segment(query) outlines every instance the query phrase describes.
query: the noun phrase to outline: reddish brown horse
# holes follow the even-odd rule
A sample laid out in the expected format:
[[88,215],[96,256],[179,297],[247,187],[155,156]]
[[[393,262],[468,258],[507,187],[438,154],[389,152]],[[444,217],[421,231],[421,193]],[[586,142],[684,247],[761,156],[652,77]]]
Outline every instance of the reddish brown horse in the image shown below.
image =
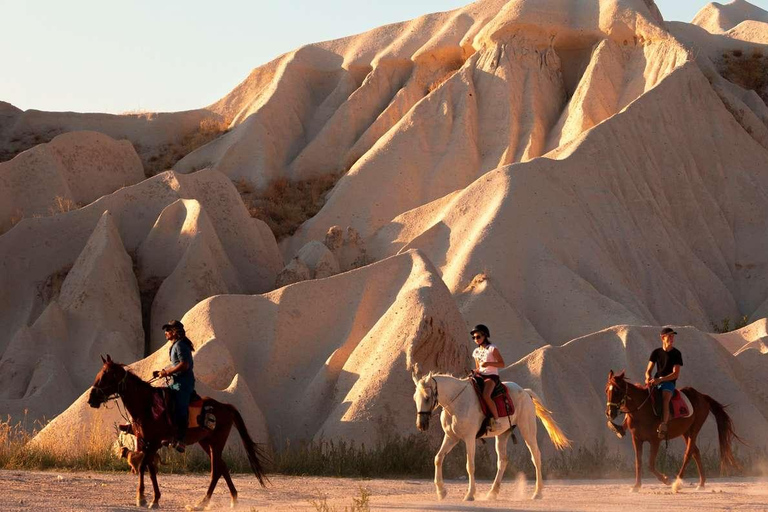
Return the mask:
[[[120,397],[131,418],[133,432],[137,438],[138,451],[143,451],[145,455],[139,470],[139,483],[137,493],[137,507],[146,505],[144,494],[144,471],[149,470],[154,493],[154,499],[148,508],[158,508],[161,494],[157,482],[157,468],[149,463],[160,448],[163,441],[171,440],[175,437],[174,428],[162,417],[154,419],[152,409],[155,394],[162,392],[161,388],[155,388],[131,372],[124,365],[113,362],[108,355],[94,381],[88,400],[90,406],[96,408],[114,398]],[[211,430],[201,427],[188,429],[185,440],[186,445],[197,443],[209,454],[211,462],[211,477],[208,491],[204,497],[192,510],[203,510],[210,500],[219,478],[223,476],[230,490],[232,508],[236,505],[237,493],[226,464],[222,458],[222,453],[231,429],[234,424],[239,433],[253,471],[262,486],[265,486],[265,476],[260,451],[249,435],[242,417],[236,407],[205,397],[204,406],[211,406],[216,420],[215,428]]]
[[[657,432],[661,420],[654,412],[649,388],[628,382],[623,371],[615,376],[611,369],[606,386],[607,407],[605,415],[614,420],[620,411],[627,415],[626,423],[631,433],[635,454],[636,480],[632,490],[637,491],[641,486],[641,472],[643,443],[650,442],[649,469],[663,483],[668,485],[672,483],[667,476],[656,470],[656,459],[661,441]],[[705,486],[705,477],[701,461],[700,452],[696,444],[697,437],[709,414],[712,413],[716,421],[718,433],[721,463],[721,469],[730,466],[736,468],[738,464],[733,454],[731,445],[734,439],[740,440],[734,432],[732,421],[726,412],[724,406],[706,394],[701,393],[690,387],[680,389],[690,401],[694,411],[693,416],[669,420],[667,438],[672,439],[682,435],[686,443],[684,458],[673,487],[677,491],[690,458],[693,457],[699,473],[699,489]]]

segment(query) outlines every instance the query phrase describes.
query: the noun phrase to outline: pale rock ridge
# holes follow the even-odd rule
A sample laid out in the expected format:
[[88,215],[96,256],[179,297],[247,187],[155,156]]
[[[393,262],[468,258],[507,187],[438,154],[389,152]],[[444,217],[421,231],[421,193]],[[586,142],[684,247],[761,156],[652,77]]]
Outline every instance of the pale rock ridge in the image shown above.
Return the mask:
[[733,0],[726,4],[722,4],[715,2],[709,3],[698,12],[691,23],[700,27],[714,34],[727,32],[743,22],[747,21],[768,22],[768,12],[744,0]]
[[[55,302],[63,278],[84,250],[93,231],[107,209],[127,253],[134,254],[149,236],[149,241],[142,253],[146,278],[174,276],[159,300],[154,301],[160,313],[184,314],[179,308],[182,302],[188,307],[201,298],[200,293],[230,291],[255,293],[273,289],[276,272],[282,266],[274,236],[257,221],[250,217],[231,182],[225,176],[213,171],[202,171],[188,176],[179,176],[169,172],[108,195],[81,209],[53,217],[25,219],[0,238],[0,322],[5,326],[0,336],[0,354],[5,351],[18,331],[26,326],[35,324],[49,305]],[[92,362],[99,352],[111,344],[106,333],[94,346],[88,360]],[[206,280],[206,275],[197,271],[201,268],[210,268],[215,278],[211,287],[201,286],[199,279]],[[153,233],[153,226],[166,208],[182,199],[191,199],[170,208]],[[148,331],[170,318],[160,318],[144,326]],[[64,324],[60,331],[62,337],[78,335]],[[142,343],[140,352],[122,359],[130,362],[145,354]],[[74,300],[67,287],[62,287],[63,299]],[[134,288],[132,300],[139,301],[139,290]],[[41,354],[53,349],[44,344]],[[116,324],[114,330],[119,331],[127,327]],[[146,342],[149,349],[151,336],[147,332]],[[131,270],[130,280],[135,288],[135,279]],[[142,325],[140,312],[139,332]]]
[[[694,62],[676,70],[625,109],[550,156],[556,160],[540,159],[490,172],[459,193],[398,217],[367,241],[371,256],[377,259],[407,248],[419,248],[437,265],[449,289],[458,296],[478,274],[486,274],[506,303],[520,313],[546,343],[558,344],[611,325],[680,322],[708,328],[712,319],[739,318],[741,311],[753,311],[764,300],[766,251],[761,233],[765,230],[766,178],[760,171],[768,162],[768,153],[747,134],[723,105]],[[522,323],[515,337],[523,337],[527,323]],[[513,323],[506,323],[500,330],[513,333]],[[547,190],[545,202],[536,193]],[[680,202],[693,208],[674,208]]]
[[768,337],[767,326],[768,328],[768,319],[762,318],[742,328],[733,331],[711,335],[718,341],[731,353],[737,356],[747,350],[754,348],[758,349],[762,353],[766,353]]
[[277,276],[276,283],[277,288],[308,279],[319,279],[329,277],[340,272],[339,263],[334,255],[324,243],[316,241],[312,241],[305,245],[291,261]]
[[[511,53],[544,54],[548,47],[558,50],[589,47],[608,37],[618,44],[634,46],[647,40],[662,40],[668,37],[657,8],[651,0],[611,0],[567,2],[560,0],[514,0],[508,2],[485,0],[451,12],[431,14],[408,22],[386,26],[355,36],[302,47],[254,71],[232,94],[209,108],[233,120],[234,131],[185,157],[175,168],[183,173],[209,165],[233,178],[244,178],[260,188],[276,177],[303,179],[320,174],[345,173],[442,81],[463,65],[475,52],[491,52],[490,61],[498,63],[498,47],[504,44]],[[521,146],[514,140],[507,159],[527,153],[536,157],[542,148]],[[527,122],[543,124],[533,132],[544,131],[550,125],[548,116],[531,115]],[[542,106],[556,109],[560,103],[544,100]],[[534,133],[540,139],[547,133]],[[547,58],[556,59],[554,51]],[[513,82],[512,94],[518,86]]]
[[[19,418],[26,409],[30,419],[49,418],[63,410],[81,392],[89,386],[93,375],[98,368],[98,354],[106,350],[122,360],[136,360],[143,353],[143,337],[138,288],[133,272],[131,259],[125,251],[118,232],[109,212],[105,212],[63,283],[59,296],[53,300],[32,327],[19,330],[6,348],[0,361],[0,386],[3,390],[2,403],[4,413]],[[47,374],[53,367],[58,368],[54,373]]]
[[231,262],[206,211],[198,201],[180,199],[165,208],[158,218],[153,228],[137,250],[138,274],[141,286],[145,293],[157,292],[152,301],[149,330],[150,348],[154,350],[166,343],[160,326],[174,318],[179,318],[196,303],[212,295],[242,292],[237,271]]
[[56,211],[56,198],[76,204],[87,204],[124,186],[135,184],[144,179],[142,163],[129,141],[116,141],[105,135],[94,132],[73,132],[55,137],[50,143],[38,145],[7,162],[0,163],[0,232],[10,229],[12,216],[50,215]]

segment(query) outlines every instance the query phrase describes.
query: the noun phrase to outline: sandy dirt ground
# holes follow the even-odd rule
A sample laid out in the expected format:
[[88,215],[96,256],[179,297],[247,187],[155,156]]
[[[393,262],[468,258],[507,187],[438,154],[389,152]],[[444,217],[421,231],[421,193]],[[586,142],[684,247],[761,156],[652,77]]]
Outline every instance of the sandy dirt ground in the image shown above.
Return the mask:
[[[768,479],[711,479],[706,491],[695,490],[692,482],[687,482],[678,494],[672,494],[669,488],[650,482],[637,494],[628,493],[630,481],[546,481],[544,500],[529,501],[532,485],[514,477],[503,488],[498,500],[492,502],[481,499],[489,487],[489,482],[479,482],[477,501],[470,503],[461,502],[466,482],[454,481],[447,483],[449,495],[442,503],[436,500],[431,482],[426,480],[367,480],[274,476],[268,489],[260,489],[254,477],[235,475],[234,480],[240,495],[238,510],[254,511],[271,511],[319,510],[311,501],[321,502],[324,498],[329,510],[343,511],[352,506],[352,498],[359,496],[361,487],[370,491],[370,510],[415,511],[449,510],[469,511],[514,510],[601,511],[657,510],[672,511],[732,510],[768,510]],[[73,473],[0,471],[1,510],[117,510],[134,511],[135,481],[134,475],[118,473]],[[161,508],[165,510],[183,510],[186,503],[196,502],[202,495],[207,485],[207,477],[202,475],[160,475]],[[211,510],[229,509],[229,498],[225,484],[221,480],[211,504]]]

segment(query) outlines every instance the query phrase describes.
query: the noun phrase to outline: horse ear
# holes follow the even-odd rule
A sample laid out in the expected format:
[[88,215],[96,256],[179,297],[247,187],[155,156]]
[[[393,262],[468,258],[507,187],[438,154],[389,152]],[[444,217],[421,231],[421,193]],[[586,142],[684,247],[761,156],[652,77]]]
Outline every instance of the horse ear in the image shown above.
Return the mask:
[[113,362],[110,355],[108,354],[107,353],[106,360],[105,362],[110,363],[112,363]]
[[412,379],[414,383],[414,384],[418,385],[419,381],[419,368],[418,363],[417,363],[413,365],[412,372]]
[[100,355],[102,362],[105,363],[107,362],[103,355]]
[[610,381],[613,378],[614,374],[613,370],[612,369],[609,371],[608,378]]

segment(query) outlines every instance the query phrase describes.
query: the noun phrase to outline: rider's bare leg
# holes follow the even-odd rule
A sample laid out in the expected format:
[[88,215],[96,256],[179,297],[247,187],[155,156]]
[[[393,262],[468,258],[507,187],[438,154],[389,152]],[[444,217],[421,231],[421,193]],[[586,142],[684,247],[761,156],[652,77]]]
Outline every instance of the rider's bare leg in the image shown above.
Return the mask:
[[491,397],[492,392],[495,386],[495,382],[491,379],[486,379],[484,382],[483,393],[483,397],[494,419],[498,419],[499,416],[497,408]]
[[670,403],[673,393],[672,391],[662,390],[662,402],[663,406],[662,419],[662,423],[660,427],[661,431],[665,432],[668,424],[670,412],[669,409]]

